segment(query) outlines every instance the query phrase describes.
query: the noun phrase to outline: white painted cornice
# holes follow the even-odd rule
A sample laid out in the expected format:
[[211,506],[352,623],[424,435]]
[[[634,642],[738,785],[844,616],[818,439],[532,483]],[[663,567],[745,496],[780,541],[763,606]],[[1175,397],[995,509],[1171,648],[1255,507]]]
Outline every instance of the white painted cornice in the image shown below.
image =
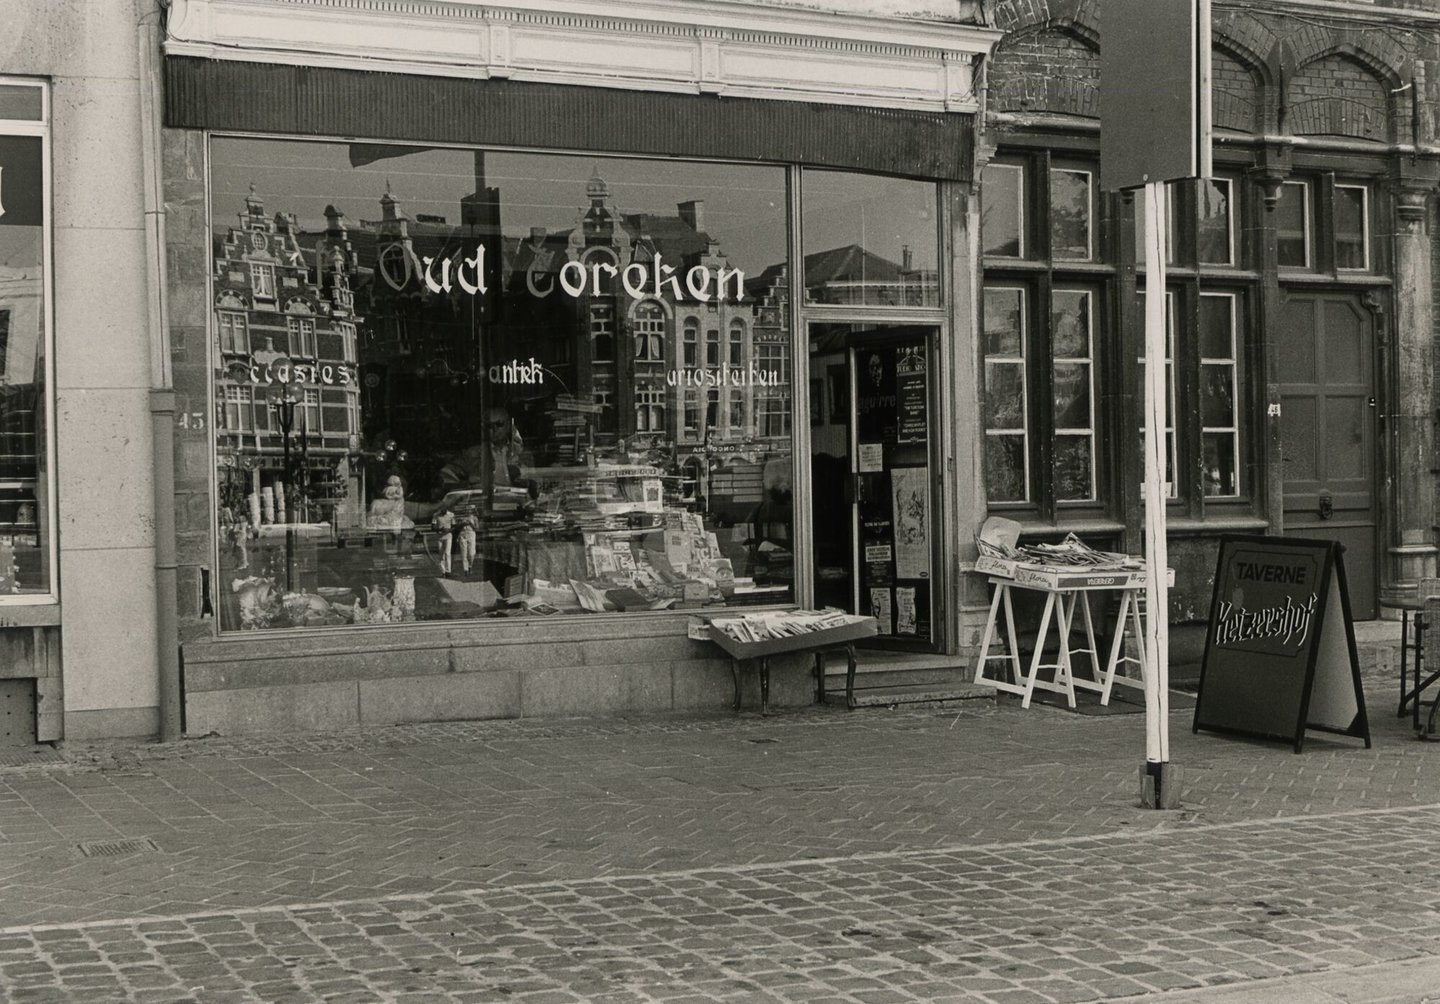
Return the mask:
[[[856,0],[830,0],[837,10],[786,3],[688,0],[535,0],[519,8],[482,0],[174,0],[168,19],[167,54],[231,60],[580,85],[936,111],[976,112],[977,65],[1003,33],[946,19],[856,12]],[[957,16],[979,7],[970,0],[929,0],[929,7],[953,7]]]

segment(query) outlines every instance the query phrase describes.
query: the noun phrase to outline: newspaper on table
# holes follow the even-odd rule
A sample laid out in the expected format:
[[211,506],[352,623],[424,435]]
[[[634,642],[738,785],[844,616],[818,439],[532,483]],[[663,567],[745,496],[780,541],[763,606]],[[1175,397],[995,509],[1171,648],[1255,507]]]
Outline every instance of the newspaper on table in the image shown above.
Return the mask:
[[710,621],[710,629],[720,631],[737,641],[749,643],[772,639],[793,637],[858,623],[867,618],[828,608],[820,611],[769,611],[729,618],[717,618]]

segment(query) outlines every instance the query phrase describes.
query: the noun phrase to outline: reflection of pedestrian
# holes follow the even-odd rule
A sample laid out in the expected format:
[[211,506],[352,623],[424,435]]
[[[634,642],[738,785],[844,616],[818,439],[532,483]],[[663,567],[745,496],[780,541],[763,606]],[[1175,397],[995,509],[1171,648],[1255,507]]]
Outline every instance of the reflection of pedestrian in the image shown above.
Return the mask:
[[442,571],[448,575],[451,571],[451,560],[455,523],[455,515],[447,510],[435,515],[433,523],[438,535],[437,541],[439,552],[439,560]]
[[474,516],[467,514],[456,518],[462,566],[464,573],[470,573],[476,554],[476,522]]
[[874,353],[870,356],[867,367],[872,383],[872,389],[877,391],[882,387],[884,372],[883,363],[878,353]]

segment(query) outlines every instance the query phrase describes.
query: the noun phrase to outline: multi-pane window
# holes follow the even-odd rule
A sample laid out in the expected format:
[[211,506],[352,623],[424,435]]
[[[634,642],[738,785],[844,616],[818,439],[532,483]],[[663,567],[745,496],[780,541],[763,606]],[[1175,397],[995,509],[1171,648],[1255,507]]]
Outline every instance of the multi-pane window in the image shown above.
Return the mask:
[[234,311],[220,311],[217,315],[221,352],[225,353],[240,354],[248,354],[250,350],[246,314]]
[[310,434],[319,434],[323,432],[323,428],[321,419],[320,394],[319,389],[308,389],[303,390],[303,399],[300,403],[300,413],[301,431]]
[[984,316],[985,390],[984,407],[986,482],[990,500],[998,502],[1024,502],[1030,499],[1029,476],[1029,430],[1026,383],[1027,321],[1025,289],[1016,287],[986,287],[984,294]]
[[354,363],[357,359],[356,330],[354,323],[342,321],[336,323],[336,329],[341,338],[342,348],[342,362]]
[[683,402],[683,418],[682,433],[688,440],[693,440],[699,436],[701,418],[700,413],[700,394],[699,390],[691,388],[685,390]]
[[614,305],[611,301],[591,301],[589,306],[591,347],[592,360],[596,362],[614,362]]
[[1203,494],[1214,497],[1232,497],[1240,494],[1240,435],[1237,393],[1238,388],[1237,299],[1233,294],[1205,293],[1200,296],[1199,336],[1202,442]]
[[1277,256],[1279,268],[1290,270],[1312,270],[1324,273],[1369,271],[1376,267],[1375,254],[1370,235],[1371,198],[1369,185],[1353,182],[1339,182],[1328,176],[1297,177],[1283,183],[1274,213],[1277,231]]
[[[1171,499],[1181,499],[1195,482],[1185,474],[1199,468],[1200,495],[1214,499],[1235,498],[1243,494],[1242,360],[1241,296],[1232,292],[1201,292],[1193,303],[1194,317],[1179,313],[1182,298],[1173,291],[1167,294],[1166,333],[1166,478]],[[1142,358],[1138,369],[1143,389],[1144,366]],[[1143,412],[1138,426],[1144,428]]]
[[1057,501],[1087,501],[1096,498],[1095,469],[1094,352],[1094,310],[1092,293],[1086,290],[1056,289],[1051,298],[1051,340],[1054,441],[1055,496]]
[[663,344],[665,329],[665,316],[662,308],[656,303],[649,302],[638,305],[633,316],[635,348],[635,358],[640,361],[655,362],[662,362],[664,358]]
[[275,296],[275,273],[274,266],[269,264],[252,262],[249,266],[252,292],[257,299],[274,300]]
[[683,327],[683,365],[689,368],[696,368],[699,364],[699,321],[695,318],[691,317],[685,319]]
[[706,365],[712,367],[718,367],[721,362],[720,332],[716,329],[708,329],[706,333]]
[[252,430],[253,392],[250,386],[224,385],[223,425],[227,430],[235,432],[245,432]]
[[636,430],[642,432],[664,432],[664,408],[665,394],[663,390],[646,389],[634,391],[636,426]]
[[745,399],[743,389],[731,387],[729,391],[729,428],[735,432],[742,432],[745,428]]
[[729,365],[738,367],[743,365],[745,326],[743,321],[737,317],[730,321],[729,332]]
[[288,351],[291,356],[307,358],[316,358],[316,329],[314,320],[307,318],[287,317],[286,322],[288,341]]

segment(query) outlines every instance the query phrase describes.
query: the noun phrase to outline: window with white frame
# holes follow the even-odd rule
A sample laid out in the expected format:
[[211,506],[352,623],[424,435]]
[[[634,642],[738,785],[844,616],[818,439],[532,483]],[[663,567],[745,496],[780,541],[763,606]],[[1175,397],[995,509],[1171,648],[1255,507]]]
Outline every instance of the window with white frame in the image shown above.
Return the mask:
[[614,362],[614,303],[607,299],[592,300],[589,306],[591,350],[592,360],[596,362]]
[[682,419],[682,434],[688,440],[692,441],[699,437],[701,420],[700,411],[700,390],[689,388],[684,391]]
[[719,330],[712,328],[706,331],[706,366],[713,368],[721,365],[721,347]]
[[301,422],[300,431],[307,435],[321,435],[324,430],[321,418],[321,402],[319,389],[312,389],[308,388],[303,391],[303,399],[301,403]]
[[742,432],[745,428],[745,396],[742,388],[731,387],[729,391],[729,409],[728,416],[730,429],[735,432]]
[[634,392],[636,428],[640,432],[653,432],[657,433],[665,431],[664,414],[665,391],[653,389],[642,389]]
[[288,352],[291,356],[311,359],[316,357],[316,329],[314,320],[307,318],[287,317],[286,322],[288,346]]
[[244,313],[232,311],[218,311],[217,322],[222,353],[241,354],[248,354],[250,350],[247,319]]
[[637,306],[634,311],[633,322],[636,360],[650,362],[663,362],[664,358],[663,344],[665,331],[665,315],[663,310],[657,303],[647,302]]
[[1240,494],[1241,451],[1238,391],[1239,387],[1237,321],[1237,296],[1227,293],[1202,293],[1200,297],[1199,340],[1203,493],[1211,497],[1234,497]]
[[269,300],[274,301],[276,294],[274,265],[264,263],[252,262],[249,266],[252,293],[256,299]]
[[1053,454],[1055,497],[1060,502],[1095,500],[1094,314],[1093,295],[1089,290],[1055,289],[1051,299],[1051,355],[1054,439]]
[[985,435],[986,485],[991,502],[1025,502],[1030,500],[1029,455],[1029,423],[1026,379],[1028,334],[1026,292],[1023,287],[987,286],[984,292],[984,368],[985,390],[983,416]]
[[253,389],[248,386],[228,384],[223,386],[223,418],[225,430],[233,432],[248,432],[254,428],[252,418],[253,410]]

